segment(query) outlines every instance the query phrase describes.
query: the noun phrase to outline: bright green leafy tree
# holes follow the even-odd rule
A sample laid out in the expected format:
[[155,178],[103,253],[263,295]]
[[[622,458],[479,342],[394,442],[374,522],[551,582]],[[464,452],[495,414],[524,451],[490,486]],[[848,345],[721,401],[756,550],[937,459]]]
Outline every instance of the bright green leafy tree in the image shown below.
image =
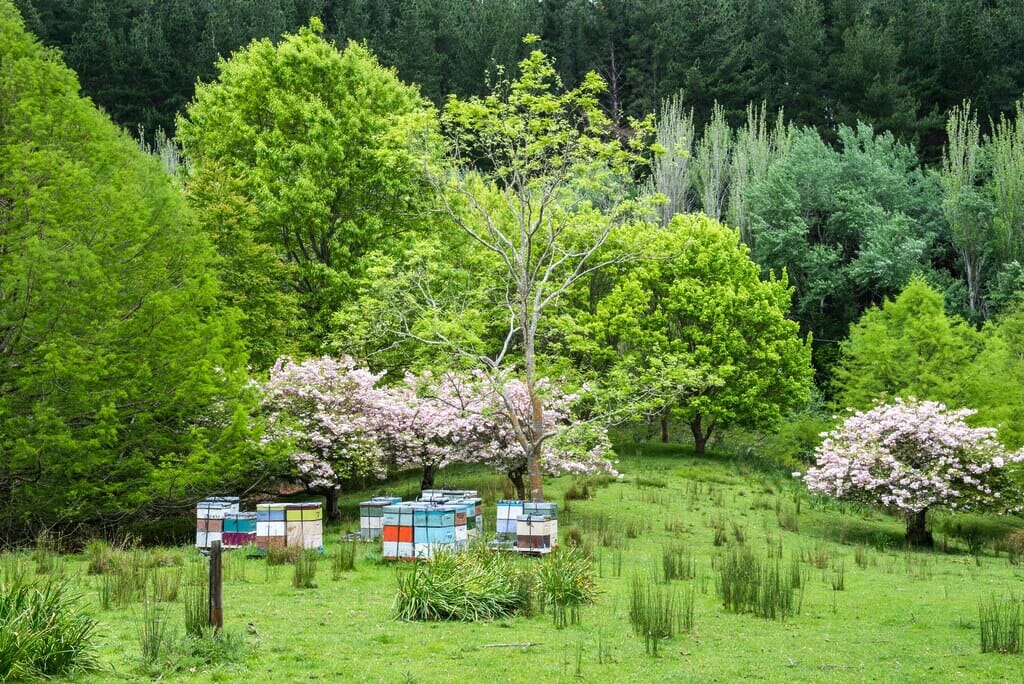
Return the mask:
[[[219,212],[228,200],[217,195],[217,182],[228,198],[241,198],[251,206],[255,220],[236,221],[238,231],[252,231],[242,242],[272,247],[279,260],[291,270],[291,277],[277,285],[281,292],[295,291],[302,313],[303,346],[312,350],[322,346],[333,312],[352,295],[353,277],[360,274],[362,257],[369,251],[398,247],[404,234],[416,228],[425,209],[424,161],[419,154],[436,121],[414,87],[403,84],[364,47],[351,43],[342,51],[320,36],[322,26],[316,18],[296,35],[286,35],[277,46],[267,40],[257,41],[220,63],[216,81],[198,86],[194,100],[178,123],[178,135],[193,166],[190,183],[200,214]],[[258,301],[249,296],[256,288],[245,282],[236,285],[235,300],[254,323],[267,307],[285,310],[281,302]],[[219,247],[230,268],[244,273],[248,267],[226,243],[239,238],[217,233]],[[281,270],[261,259],[252,274],[257,281],[276,279]],[[261,327],[247,329],[249,339],[258,339]]]
[[579,321],[571,345],[593,362],[616,401],[647,417],[673,416],[689,426],[698,452],[702,452],[715,430],[736,425],[759,429],[775,428],[787,412],[809,401],[812,376],[809,343],[799,339],[797,323],[787,319],[792,291],[784,279],[760,280],[758,266],[750,260],[749,251],[735,231],[703,215],[677,215],[667,229],[642,229],[632,239],[647,245],[650,258],[629,265],[591,312],[572,314]]
[[841,357],[835,372],[836,399],[845,408],[868,409],[877,401],[910,396],[923,400],[938,400],[957,406],[965,404],[963,379],[972,360],[978,353],[981,341],[977,332],[962,319],[945,315],[943,295],[931,288],[922,277],[914,277],[897,297],[869,310],[851,327],[849,338],[841,346]]
[[247,406],[237,399],[245,382],[243,352],[234,340],[238,333],[233,314],[218,312],[213,247],[196,227],[179,192],[157,162],[146,155],[87,100],[80,97],[75,75],[24,31],[15,8],[0,1],[0,262],[0,499],[0,539],[24,539],[45,528],[65,530],[97,529],[147,519],[158,505],[180,505],[249,475],[248,465],[265,470],[250,442]]

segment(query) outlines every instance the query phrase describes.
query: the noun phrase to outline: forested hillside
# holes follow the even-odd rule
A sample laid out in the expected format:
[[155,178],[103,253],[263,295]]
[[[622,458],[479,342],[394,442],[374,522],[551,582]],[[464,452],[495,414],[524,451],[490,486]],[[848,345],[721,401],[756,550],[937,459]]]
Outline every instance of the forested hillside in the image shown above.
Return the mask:
[[16,0],[30,30],[47,44],[59,46],[89,95],[124,127],[173,130],[174,115],[192,98],[196,78],[208,81],[216,75],[215,62],[257,38],[277,38],[319,16],[325,24],[325,36],[343,45],[348,38],[365,43],[406,82],[419,84],[423,94],[439,106],[447,95],[478,95],[487,91],[486,76],[500,66],[511,69],[526,53],[520,39],[528,33],[538,34],[566,83],[578,83],[589,70],[597,71],[610,84],[602,103],[615,121],[656,111],[663,99],[680,91],[702,125],[718,101],[733,126],[742,122],[747,103],[765,101],[771,112],[784,107],[787,120],[814,127],[832,140],[839,126],[865,123],[920,146],[923,157],[934,163],[941,153],[946,111],[970,98],[983,124],[1009,112],[1024,89],[1024,3],[1020,0],[909,0],[905,2],[794,0],[447,0],[214,0],[159,2],[152,0]]

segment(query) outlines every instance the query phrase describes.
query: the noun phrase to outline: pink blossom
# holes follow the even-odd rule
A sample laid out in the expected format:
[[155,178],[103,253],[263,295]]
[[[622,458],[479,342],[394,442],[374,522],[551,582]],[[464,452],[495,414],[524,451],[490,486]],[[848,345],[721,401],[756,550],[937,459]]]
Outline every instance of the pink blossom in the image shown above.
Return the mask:
[[975,412],[968,409],[950,410],[941,403],[911,399],[880,405],[868,412],[857,412],[845,419],[840,427],[823,435],[824,439],[816,451],[816,466],[808,470],[804,478],[810,491],[823,493],[837,498],[877,503],[910,512],[921,512],[934,504],[960,510],[1010,507],[1019,497],[1005,469],[1006,465],[1024,462],[1024,453],[1010,453],[997,441],[994,428],[971,428],[964,420]]

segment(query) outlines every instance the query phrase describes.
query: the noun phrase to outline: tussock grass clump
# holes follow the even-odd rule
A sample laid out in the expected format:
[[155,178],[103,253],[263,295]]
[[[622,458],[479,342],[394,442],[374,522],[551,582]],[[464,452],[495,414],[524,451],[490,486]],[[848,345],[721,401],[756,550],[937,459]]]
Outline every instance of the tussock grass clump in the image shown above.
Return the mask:
[[183,595],[185,630],[186,635],[201,636],[203,632],[209,625],[209,589],[207,583],[191,582],[184,587]]
[[294,564],[299,556],[300,557],[304,551],[303,547],[294,546],[290,547],[272,548],[267,551],[266,558],[266,562],[268,566],[277,566]]
[[692,588],[684,595],[689,600],[686,609],[681,605],[677,591],[674,587],[661,585],[657,582],[655,577],[642,577],[638,574],[632,577],[630,587],[630,599],[629,618],[635,635],[644,638],[646,652],[651,655],[657,655],[660,642],[673,637],[680,627],[685,625],[692,629],[693,619],[693,593]]
[[154,570],[150,575],[152,595],[152,599],[157,602],[173,602],[177,601],[182,581],[182,571],[180,567],[175,568],[167,567],[161,567]]
[[577,547],[559,547],[544,560],[538,571],[539,586],[543,594],[544,604],[550,606],[555,626],[561,628],[571,624],[579,624],[580,620],[579,608],[583,605],[590,604],[595,600],[597,592],[592,561]]
[[477,548],[461,554],[438,551],[430,563],[418,563],[397,570],[398,590],[392,608],[395,617],[404,620],[438,620],[471,621],[499,619],[526,611],[532,599],[531,594],[535,586],[526,575],[533,574],[513,556],[492,552],[484,548]]
[[696,575],[696,560],[684,545],[677,544],[670,544],[662,547],[662,561],[663,577],[666,582],[674,580],[692,580]]
[[1021,653],[1021,614],[1019,602],[1013,597],[998,597],[994,596],[981,602],[979,606],[979,617],[981,645],[982,653],[996,652],[1001,653]]
[[793,568],[783,572],[781,561],[777,558],[758,559],[748,546],[733,546],[719,563],[718,593],[727,611],[735,613],[750,613],[766,619],[784,619],[799,612],[802,593],[795,598]]
[[305,550],[297,556],[293,564],[293,574],[292,581],[293,587],[301,589],[312,588],[316,588],[315,578],[317,570],[319,552],[312,550]]
[[173,632],[161,606],[152,601],[143,601],[141,615],[138,620],[138,629],[137,633],[140,649],[141,662],[148,664],[156,663],[167,653],[173,639]]
[[336,581],[340,579],[344,573],[354,570],[357,547],[358,542],[354,541],[343,541],[335,551],[331,558],[331,562],[332,580]]
[[65,580],[49,578],[39,581],[32,580],[23,575],[12,575],[5,573],[0,583],[0,680],[65,676],[94,669],[97,661],[93,639],[96,628],[96,620],[77,611],[77,604],[80,598]]

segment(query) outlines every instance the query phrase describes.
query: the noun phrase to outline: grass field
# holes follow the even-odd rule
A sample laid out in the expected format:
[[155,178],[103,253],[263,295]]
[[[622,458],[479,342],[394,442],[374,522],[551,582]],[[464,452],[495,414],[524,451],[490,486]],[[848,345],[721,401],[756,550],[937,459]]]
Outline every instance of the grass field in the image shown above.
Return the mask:
[[[980,607],[985,601],[1008,598],[1017,611],[1024,573],[1015,559],[988,546],[971,556],[961,542],[938,535],[943,552],[904,551],[902,521],[872,510],[813,500],[787,475],[724,458],[652,447],[621,458],[622,480],[593,489],[589,500],[572,500],[560,517],[561,538],[574,537],[592,554],[600,599],[582,610],[580,624],[556,629],[548,613],[484,623],[412,623],[392,618],[397,574],[410,568],[381,563],[377,544],[361,544],[352,569],[332,578],[332,558],[339,547],[340,529],[333,528],[312,589],[293,588],[291,567],[226,552],[224,588],[225,640],[174,646],[147,664],[141,656],[140,630],[162,618],[173,643],[181,642],[185,623],[185,586],[189,577],[202,577],[205,561],[191,549],[138,551],[138,565],[168,566],[151,571],[183,586],[176,599],[148,608],[135,599],[118,608],[103,574],[88,574],[87,556],[53,557],[41,552],[3,555],[0,568],[48,566],[82,588],[84,609],[99,619],[101,670],[80,681],[148,681],[152,679],[200,681],[489,682],[728,682],[740,680],[798,682],[1024,681],[1023,656],[980,652]],[[785,572],[801,576],[793,615],[781,621],[727,612],[717,590],[723,563],[742,542],[757,557],[776,559]],[[692,579],[672,580],[680,596],[692,586],[693,628],[661,643],[656,657],[648,654],[629,623],[632,578],[663,577],[665,555],[684,560]],[[475,487],[483,492],[492,529],[494,500],[504,496],[502,478],[483,471],[468,470],[449,476],[443,484]],[[560,502],[574,480],[565,477],[547,483],[548,498]],[[415,478],[391,482],[387,488],[401,495],[414,490]],[[365,492],[344,498],[350,516]]]

